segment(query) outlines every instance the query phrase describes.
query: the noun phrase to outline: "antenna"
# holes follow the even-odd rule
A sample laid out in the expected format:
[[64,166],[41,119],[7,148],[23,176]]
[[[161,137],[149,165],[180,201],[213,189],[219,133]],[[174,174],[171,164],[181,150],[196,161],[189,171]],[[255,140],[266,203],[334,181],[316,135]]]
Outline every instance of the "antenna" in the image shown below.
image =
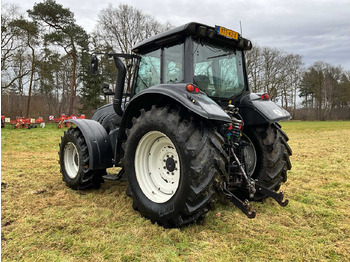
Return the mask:
[[239,21],[240,25],[240,33],[242,37],[242,25],[241,20]]

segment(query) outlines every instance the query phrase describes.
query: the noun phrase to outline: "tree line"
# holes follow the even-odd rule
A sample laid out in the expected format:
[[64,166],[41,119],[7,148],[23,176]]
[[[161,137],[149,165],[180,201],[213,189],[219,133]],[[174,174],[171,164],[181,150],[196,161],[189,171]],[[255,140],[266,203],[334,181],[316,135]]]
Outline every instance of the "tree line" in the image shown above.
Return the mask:
[[[73,12],[52,0],[47,0],[34,4],[33,8],[22,14],[19,6],[2,3],[1,20],[1,75],[2,113],[11,117],[20,116],[40,116],[84,113],[88,115],[95,109],[109,100],[102,94],[102,82],[113,83],[116,73],[114,66],[105,57],[100,64],[104,72],[95,78],[89,72],[90,53],[95,52],[112,52],[131,53],[131,48],[138,42],[173,27],[168,23],[163,25],[154,18],[131,6],[123,4],[116,6],[110,5],[98,13],[98,21],[92,33],[88,34],[76,21]],[[319,61],[308,67],[305,67],[301,56],[297,54],[290,54],[274,48],[255,45],[253,49],[246,53],[249,83],[253,92],[268,93],[271,99],[292,113],[295,119],[350,119],[350,72],[344,70],[339,66],[335,66]],[[127,83],[132,78],[132,69],[126,59],[127,71]]]
[[305,67],[301,56],[297,54],[289,54],[277,49],[255,45],[251,51],[246,53],[248,75],[250,86],[254,92],[268,93],[271,99],[292,113],[294,119],[311,120],[345,119],[350,120],[350,71],[346,71],[340,66],[334,66],[321,61],[317,61],[312,65]]

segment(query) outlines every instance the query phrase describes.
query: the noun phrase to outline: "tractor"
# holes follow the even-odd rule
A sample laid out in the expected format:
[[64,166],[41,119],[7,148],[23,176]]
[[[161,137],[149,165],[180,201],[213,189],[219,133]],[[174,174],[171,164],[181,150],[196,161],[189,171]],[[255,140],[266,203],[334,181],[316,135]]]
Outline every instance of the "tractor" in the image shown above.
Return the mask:
[[[166,228],[177,228],[198,222],[203,219],[220,195],[234,203],[247,217],[254,218],[256,213],[249,201],[261,201],[270,197],[285,207],[289,202],[279,190],[282,183],[287,180],[287,171],[291,169],[290,156],[293,152],[288,144],[288,137],[278,122],[290,119],[290,114],[269,99],[269,95],[252,93],[248,83],[245,58],[245,52],[252,48],[252,43],[235,31],[219,26],[214,27],[192,22],[159,34],[143,41],[132,48],[132,54],[109,53],[104,55],[112,60],[118,71],[114,92],[104,83],[104,95],[113,95],[113,102],[96,110],[90,119],[74,119],[66,120],[73,124],[62,136],[59,151],[60,167],[64,182],[71,188],[77,190],[99,188],[105,179],[111,179],[105,169],[112,167],[121,167],[116,180],[123,176],[127,181],[126,194],[132,198],[133,208],[146,218]],[[99,53],[91,54],[91,72],[97,75],[99,68]],[[132,78],[125,77],[129,68],[133,68]]]

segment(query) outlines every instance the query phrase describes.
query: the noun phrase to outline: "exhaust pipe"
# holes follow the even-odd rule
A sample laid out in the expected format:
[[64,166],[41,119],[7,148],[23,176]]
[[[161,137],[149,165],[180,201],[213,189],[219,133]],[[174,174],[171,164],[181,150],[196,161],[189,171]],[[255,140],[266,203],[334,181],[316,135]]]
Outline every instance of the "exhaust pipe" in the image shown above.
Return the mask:
[[123,94],[125,78],[126,74],[126,69],[124,64],[119,57],[115,56],[114,57],[114,61],[118,71],[118,74],[116,82],[115,93],[113,101],[113,107],[115,111],[118,116],[122,117],[122,116],[124,112],[121,107],[122,103]]

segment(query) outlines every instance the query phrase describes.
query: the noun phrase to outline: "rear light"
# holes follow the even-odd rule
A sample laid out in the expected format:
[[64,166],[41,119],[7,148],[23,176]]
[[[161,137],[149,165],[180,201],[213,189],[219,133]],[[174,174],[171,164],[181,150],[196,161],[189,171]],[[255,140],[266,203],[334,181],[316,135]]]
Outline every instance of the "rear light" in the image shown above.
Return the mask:
[[189,92],[193,92],[195,89],[194,85],[190,84],[189,83],[186,87],[187,91]]
[[261,97],[262,100],[269,100],[269,94],[265,93],[266,94],[262,94]]
[[193,84],[188,84],[186,87],[186,88],[188,92],[192,92],[199,93],[199,88],[194,86]]

